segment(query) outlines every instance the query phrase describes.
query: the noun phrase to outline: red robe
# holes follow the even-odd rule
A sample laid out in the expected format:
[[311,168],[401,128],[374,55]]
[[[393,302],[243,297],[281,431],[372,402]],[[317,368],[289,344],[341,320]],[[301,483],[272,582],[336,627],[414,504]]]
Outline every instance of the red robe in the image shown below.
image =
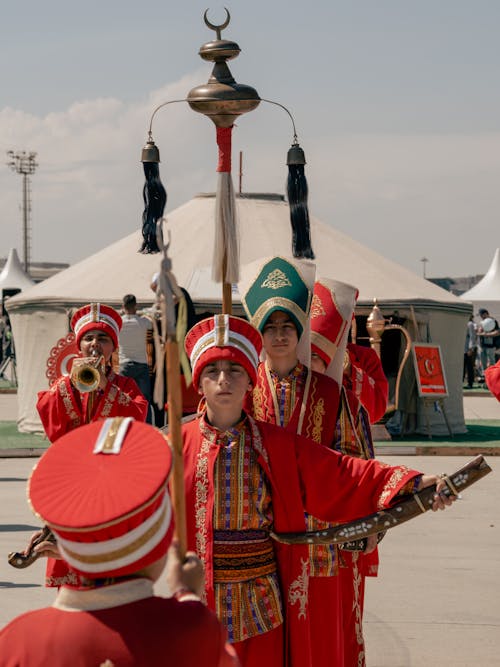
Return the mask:
[[[342,602],[342,609],[344,648],[344,667],[363,667],[365,663],[365,649],[362,624],[364,602],[365,576],[377,576],[378,568],[378,548],[369,554],[340,549],[339,583]],[[352,391],[343,386],[341,397],[341,408],[337,425],[336,450],[343,454],[366,460],[374,458],[368,414]]]
[[152,582],[145,579],[135,579],[89,591],[74,591],[64,587],[60,590],[54,606],[26,613],[16,618],[0,632],[0,667],[86,667],[90,665],[113,665],[117,667],[149,667],[162,663],[162,656],[170,664],[180,667],[203,665],[218,667],[237,667],[238,662],[231,647],[225,644],[225,632],[213,613],[199,602],[160,598],[153,595]]
[[486,383],[491,393],[500,401],[500,360],[497,363],[485,369],[484,374]]
[[[49,441],[53,442],[63,435],[87,422],[88,404],[90,393],[80,393],[73,386],[68,376],[62,376],[49,389],[38,393],[37,409]],[[148,406],[134,379],[115,374],[112,370],[108,375],[108,384],[105,391],[97,396],[90,415],[90,422],[117,416],[130,417],[143,422],[146,418]],[[80,580],[79,575],[71,571],[63,559],[47,558],[46,586],[55,587],[65,584],[78,585]]]
[[371,423],[375,423],[383,417],[387,408],[388,390],[388,382],[383,370],[380,360],[376,352],[372,348],[349,343],[347,349],[351,364],[351,376],[346,380],[348,386],[368,412]]
[[55,381],[49,390],[38,392],[37,408],[48,439],[52,442],[68,432],[88,422],[117,416],[132,417],[139,421],[145,421],[148,405],[134,379],[119,375],[111,371],[108,375],[108,385],[103,393],[97,395],[89,420],[86,417],[90,393],[81,394],[72,386],[69,376],[64,376]]
[[[317,545],[309,548],[311,575],[309,582],[309,597],[311,613],[311,642],[313,663],[318,666],[331,664],[332,658],[336,664],[342,664],[344,657],[340,583],[337,576],[338,570],[338,551],[334,546]],[[300,364],[289,375],[290,380],[299,368],[307,373],[305,383],[296,383],[295,389],[296,393],[295,406],[284,426],[287,431],[301,435],[327,447],[333,447],[335,440],[335,431],[337,415],[339,408],[339,386],[332,378],[306,368]],[[259,420],[279,425],[284,422],[279,413],[279,407],[272,378],[264,362],[258,367],[258,380],[253,392],[252,415]],[[316,517],[307,516],[307,530],[316,530],[328,527],[328,523],[319,521]]]
[[[375,461],[363,461],[344,456],[274,425],[255,422],[249,417],[246,428],[251,428],[253,446],[258,455],[258,462],[271,487],[272,499],[273,527],[275,532],[304,531],[304,510],[326,521],[346,522],[373,512],[387,505],[409,481],[419,474],[404,467],[390,467]],[[213,558],[214,466],[220,447],[203,436],[201,420],[197,419],[183,426],[188,547],[197,551],[205,566],[205,593],[208,606],[214,608]],[[280,581],[285,621],[285,655],[281,664],[291,667],[307,667],[311,664],[308,600],[308,545],[283,545],[275,542],[275,553]],[[261,667],[280,667],[269,663],[264,653],[260,662]]]
[[[331,378],[308,369],[304,393],[296,398],[295,405],[286,428],[290,432],[299,433],[305,437],[327,446],[332,445],[334,440],[335,426],[335,421],[338,409],[340,393],[338,384]],[[258,376],[256,385],[252,393],[252,401],[249,407],[249,411],[256,420],[273,424],[280,424],[280,420],[273,397],[274,393],[268,382],[265,363],[260,363],[258,369]]]

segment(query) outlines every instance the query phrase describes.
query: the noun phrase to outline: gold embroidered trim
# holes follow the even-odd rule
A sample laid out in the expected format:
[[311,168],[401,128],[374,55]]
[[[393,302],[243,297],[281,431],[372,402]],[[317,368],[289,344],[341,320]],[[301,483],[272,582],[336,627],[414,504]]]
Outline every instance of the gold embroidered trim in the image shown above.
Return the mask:
[[262,442],[262,438],[258,427],[255,421],[252,417],[248,416],[248,422],[251,430],[252,444],[253,448],[259,453],[267,464],[269,463],[268,454],[264,448]]
[[[204,564],[205,571],[208,572],[208,563],[206,562],[207,552],[207,507],[209,495],[208,466],[208,454],[211,443],[207,436],[213,435],[205,426],[202,418],[200,421],[200,431],[202,438],[201,446],[197,458],[195,472],[195,530],[196,550],[197,554]],[[206,604],[206,591],[204,590],[201,597],[202,601]]]
[[309,576],[309,559],[305,560],[301,558],[301,572],[297,578],[290,585],[288,592],[288,601],[291,606],[293,606],[298,603],[299,605],[298,614],[298,618],[306,619],[307,615],[308,592]]
[[313,423],[312,438],[315,442],[322,443],[323,419],[326,413],[324,405],[324,399],[320,398],[315,405],[313,411]]
[[321,316],[325,316],[326,312],[321,301],[320,297],[316,294],[314,294],[312,299],[310,312],[310,316],[311,320]]
[[393,473],[388,481],[385,485],[380,495],[378,503],[378,509],[383,509],[386,501],[399,484],[404,477],[410,470],[405,466],[399,466]]
[[115,400],[117,395],[120,390],[117,385],[112,385],[106,397],[103,407],[101,411],[101,416],[105,418],[109,416],[112,409],[112,406]]
[[61,397],[67,415],[70,420],[71,418],[73,429],[82,424],[81,423],[81,418],[78,414],[75,407],[72,396],[66,383],[70,380],[64,377],[57,385],[57,389]]
[[269,273],[265,280],[262,282],[261,287],[275,290],[283,288],[283,287],[292,286],[292,284],[289,279],[284,272],[280,269],[276,269]]
[[270,310],[274,308],[281,309],[289,312],[293,314],[301,325],[303,327],[307,318],[307,313],[302,310],[295,302],[283,297],[271,297],[261,304],[252,316],[251,321],[254,326],[259,329],[263,321],[268,315]]

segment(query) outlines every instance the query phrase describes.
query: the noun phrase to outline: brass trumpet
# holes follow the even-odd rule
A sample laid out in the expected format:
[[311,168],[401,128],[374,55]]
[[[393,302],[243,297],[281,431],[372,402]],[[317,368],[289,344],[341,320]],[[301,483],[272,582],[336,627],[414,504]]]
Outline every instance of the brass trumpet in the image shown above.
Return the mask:
[[99,386],[101,375],[104,371],[104,357],[102,356],[82,359],[80,361],[84,362],[77,365],[73,364],[71,375],[71,381],[74,386],[79,392],[84,393],[95,391]]

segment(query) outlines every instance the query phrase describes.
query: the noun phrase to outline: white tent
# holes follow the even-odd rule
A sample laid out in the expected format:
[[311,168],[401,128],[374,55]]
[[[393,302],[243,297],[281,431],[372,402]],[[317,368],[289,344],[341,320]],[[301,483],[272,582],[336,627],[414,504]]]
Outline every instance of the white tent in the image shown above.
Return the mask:
[[479,308],[483,308],[487,310],[492,317],[500,321],[500,248],[497,248],[494,255],[492,262],[487,272],[484,276],[476,285],[460,296],[464,300],[473,303],[474,310],[474,314],[478,313]]
[[[151,303],[150,278],[160,268],[160,255],[140,255],[137,251],[141,242],[141,233],[137,231],[63,271],[10,300],[9,307],[18,356],[19,398],[18,426],[21,431],[40,431],[40,423],[35,408],[36,392],[46,387],[45,366],[50,349],[58,339],[68,333],[70,308],[92,301],[101,301],[117,306],[125,293],[134,293],[141,304]],[[448,383],[447,415],[456,433],[465,431],[462,401],[463,333],[471,308],[457,297],[385,258],[315,218],[311,218],[311,232],[318,274],[355,285],[360,291],[357,313],[368,314],[376,298],[385,316],[397,311],[400,316],[414,322],[421,338],[441,345]],[[211,282],[210,269],[214,232],[214,195],[199,195],[169,214],[165,228],[165,237],[171,240],[169,255],[179,284],[188,290],[198,310],[220,311],[221,287]],[[281,195],[239,195],[237,202],[241,242],[241,263],[247,263],[263,256],[291,253],[291,235],[288,206]],[[447,432],[442,417],[434,412],[431,421],[433,433]],[[236,288],[233,292],[235,314],[242,313]]]
[[4,267],[0,275],[0,294],[2,297],[4,292],[17,290],[22,291],[32,287],[34,283],[24,270],[19,259],[16,249],[12,248],[9,252],[8,258]]

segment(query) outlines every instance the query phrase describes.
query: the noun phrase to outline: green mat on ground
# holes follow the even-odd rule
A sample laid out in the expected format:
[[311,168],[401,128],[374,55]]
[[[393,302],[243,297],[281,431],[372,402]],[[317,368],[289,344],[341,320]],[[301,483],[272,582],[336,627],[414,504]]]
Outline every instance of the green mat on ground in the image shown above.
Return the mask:
[[393,437],[392,441],[383,443],[390,446],[391,443],[400,444],[407,444],[418,443],[421,445],[446,445],[455,446],[463,444],[474,445],[479,445],[483,444],[492,447],[500,447],[500,420],[475,420],[466,422],[467,433],[454,435],[452,440],[449,435],[437,436],[433,435],[431,440],[424,434],[412,434],[401,437]]
[[[449,436],[433,436],[431,440],[424,434],[413,434],[402,437],[394,437],[392,441],[378,441],[377,444],[391,445],[391,443],[398,444],[409,444],[418,443],[422,445],[446,445],[455,446],[463,444],[474,445],[486,445],[500,448],[500,420],[475,420],[466,423],[468,432],[464,434],[457,434],[451,440]],[[0,449],[16,449],[45,448],[49,446],[49,442],[45,436],[36,434],[26,434],[18,432],[16,422],[0,422]]]
[[0,449],[15,449],[46,448],[50,444],[45,435],[19,433],[17,429],[17,423],[13,421],[7,421],[5,422],[0,422]]

